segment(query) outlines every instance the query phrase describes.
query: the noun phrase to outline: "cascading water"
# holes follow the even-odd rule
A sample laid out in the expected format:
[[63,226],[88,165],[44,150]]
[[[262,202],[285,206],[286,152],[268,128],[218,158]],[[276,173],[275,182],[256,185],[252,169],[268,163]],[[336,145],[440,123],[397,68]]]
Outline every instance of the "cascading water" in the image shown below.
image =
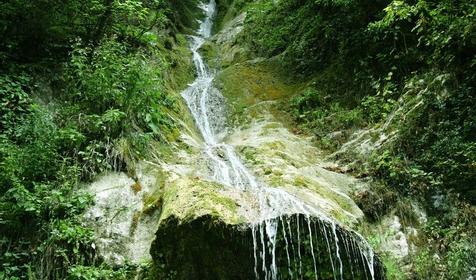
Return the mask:
[[[225,101],[219,90],[213,86],[214,72],[208,68],[199,52],[199,50],[211,33],[216,6],[215,0],[211,0],[208,4],[201,5],[206,15],[195,36],[191,36],[191,49],[197,73],[197,79],[182,94],[195,120],[196,124],[204,139],[203,152],[210,172],[206,175],[207,179],[215,181],[232,190],[251,194],[257,207],[249,206],[250,220],[252,231],[254,263],[254,272],[257,279],[303,279],[303,254],[310,254],[312,261],[313,278],[318,279],[319,259],[322,255],[319,244],[326,244],[324,254],[329,257],[334,279],[350,278],[344,275],[344,271],[350,271],[353,279],[354,275],[353,266],[360,265],[367,278],[375,279],[373,252],[362,238],[356,234],[347,236],[343,234],[344,230],[331,219],[325,216],[318,206],[305,202],[294,195],[284,190],[270,187],[258,180],[244,165],[232,146],[225,143],[224,139],[226,135]],[[277,257],[282,252],[276,252],[284,248],[287,263],[287,276],[281,275]],[[350,268],[343,268],[346,263]],[[341,258],[344,253],[347,259]]]

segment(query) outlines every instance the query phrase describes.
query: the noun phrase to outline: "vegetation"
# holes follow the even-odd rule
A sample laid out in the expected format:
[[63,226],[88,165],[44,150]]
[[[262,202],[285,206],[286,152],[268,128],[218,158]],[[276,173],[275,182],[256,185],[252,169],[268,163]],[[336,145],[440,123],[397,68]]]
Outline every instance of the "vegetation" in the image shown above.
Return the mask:
[[[375,212],[371,216],[379,217],[391,210],[400,197],[411,197],[426,204],[431,218],[439,225],[428,232],[428,244],[445,243],[440,247],[432,245],[419,255],[419,263],[434,264],[433,255],[441,255],[440,268],[418,266],[418,275],[423,278],[467,278],[474,256],[466,253],[475,250],[473,243],[475,214],[474,210],[476,174],[476,120],[475,116],[476,100],[474,96],[476,69],[476,4],[472,1],[395,0],[369,1],[352,0],[274,1],[261,0],[254,3],[249,9],[244,37],[256,55],[268,57],[277,56],[290,71],[290,75],[308,81],[308,89],[294,97],[290,110],[301,127],[315,133],[323,147],[335,151],[359,129],[385,129],[396,132],[395,136],[373,152],[370,158],[356,171],[363,176],[371,175],[381,181],[376,192],[384,199],[383,206],[373,205]],[[448,216],[435,201],[435,194],[445,195],[448,204],[445,211],[467,212],[466,220]]]
[[172,48],[177,42],[176,33],[190,25],[197,1],[126,0],[85,1],[81,0],[70,1],[66,4],[50,0],[37,1],[9,0],[0,4],[0,105],[0,190],[3,194],[0,199],[0,279],[130,279],[129,272],[136,268],[127,266],[118,270],[102,265],[96,254],[92,230],[82,224],[80,216],[92,201],[90,195],[78,191],[80,182],[89,180],[99,173],[108,170],[132,170],[135,161],[144,157],[145,148],[153,142],[165,142],[172,140],[176,126],[169,115],[177,109],[175,98],[164,90],[167,81],[165,77],[176,62],[171,58]]
[[[475,162],[474,143],[475,121],[473,111],[475,101],[471,93],[475,82],[475,41],[474,12],[475,4],[470,1],[371,1],[287,1],[276,5],[269,1],[259,1],[250,11],[247,37],[258,54],[269,56],[280,55],[284,63],[292,66],[294,75],[315,75],[314,79],[308,90],[294,99],[294,112],[298,120],[306,121],[321,137],[338,129],[347,129],[366,126],[384,120],[397,105],[397,100],[404,95],[418,95],[423,105],[410,113],[400,129],[397,146],[389,152],[392,158],[404,157],[411,160],[421,171],[440,174],[441,185],[466,192],[470,182],[474,182],[476,173],[471,163]],[[385,177],[384,170],[379,170],[377,175]],[[296,11],[288,16],[290,10]]]

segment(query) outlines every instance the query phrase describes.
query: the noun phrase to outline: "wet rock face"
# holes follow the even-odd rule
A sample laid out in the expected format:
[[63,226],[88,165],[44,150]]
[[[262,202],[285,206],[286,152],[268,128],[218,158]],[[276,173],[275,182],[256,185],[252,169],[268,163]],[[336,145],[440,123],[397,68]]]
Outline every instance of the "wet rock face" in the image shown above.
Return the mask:
[[[185,280],[192,279],[241,279],[245,280],[254,278],[251,240],[247,238],[248,232],[238,226],[231,225],[218,221],[211,216],[204,216],[185,223],[173,217],[163,222],[152,245],[151,251],[154,261],[155,279],[181,279]],[[165,268],[161,269],[164,264]]]
[[154,261],[156,279],[170,277],[174,279],[361,279],[384,279],[384,273],[378,259],[369,251],[365,250],[361,237],[333,223],[300,215],[291,215],[263,222],[265,227],[274,227],[277,233],[273,240],[266,238],[260,240],[260,235],[264,236],[265,228],[257,225],[250,228],[234,225],[234,226],[218,221],[213,216],[206,216],[184,223],[175,218],[168,219],[158,232],[151,251]]
[[[384,279],[384,273],[382,265],[370,249],[362,237],[351,231],[345,229],[331,220],[299,214],[295,214],[264,221],[259,226],[254,225],[251,232],[253,243],[253,257],[255,261],[255,279]],[[269,236],[262,239],[263,231],[269,231],[269,227],[275,230],[276,234],[272,240]]]

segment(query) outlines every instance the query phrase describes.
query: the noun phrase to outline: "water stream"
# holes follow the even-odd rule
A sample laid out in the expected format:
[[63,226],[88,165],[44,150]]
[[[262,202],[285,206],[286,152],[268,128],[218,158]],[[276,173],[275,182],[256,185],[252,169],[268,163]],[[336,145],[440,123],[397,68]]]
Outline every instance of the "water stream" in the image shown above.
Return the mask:
[[[182,94],[194,118],[196,124],[203,138],[203,154],[207,161],[209,173],[206,179],[216,181],[234,192],[247,192],[256,200],[253,205],[243,206],[251,208],[249,220],[252,229],[254,260],[254,271],[257,279],[281,279],[277,262],[277,250],[284,250],[287,261],[287,271],[289,279],[299,279],[303,277],[302,246],[301,241],[305,239],[313,261],[314,278],[318,280],[318,258],[324,255],[329,256],[332,267],[334,279],[344,279],[342,254],[346,254],[350,258],[361,258],[355,262],[367,267],[363,269],[368,279],[375,279],[373,252],[364,240],[355,233],[349,238],[341,232],[342,228],[333,220],[324,215],[318,206],[305,202],[286,190],[270,187],[259,180],[245,165],[235,151],[233,146],[226,144],[224,140],[227,135],[225,104],[225,99],[217,88],[213,84],[215,72],[207,66],[199,52],[201,47],[211,35],[216,6],[215,0],[209,2],[202,5],[205,15],[195,35],[190,37],[193,60],[197,73],[197,78]],[[327,252],[318,252],[316,236],[320,236],[326,242]],[[278,239],[284,239],[285,246],[277,247]],[[302,218],[292,219],[292,214]],[[308,236],[302,235],[306,230]]]

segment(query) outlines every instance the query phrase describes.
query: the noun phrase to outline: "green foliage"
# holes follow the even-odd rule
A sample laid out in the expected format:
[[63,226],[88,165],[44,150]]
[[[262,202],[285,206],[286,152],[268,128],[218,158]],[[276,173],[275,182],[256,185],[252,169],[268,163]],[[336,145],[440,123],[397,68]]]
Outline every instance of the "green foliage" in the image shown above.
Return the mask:
[[132,278],[133,273],[139,268],[132,266],[125,266],[118,269],[112,269],[106,266],[88,266],[76,265],[71,267],[68,271],[68,276],[64,279],[71,280],[127,280]]
[[394,108],[396,102],[392,99],[385,99],[382,95],[372,96],[370,95],[363,98],[360,107],[362,108],[363,114],[367,120],[371,123],[377,123],[382,120],[386,119]]
[[203,15],[199,7],[200,1],[198,0],[190,0],[178,1],[174,0],[165,2],[166,7],[166,14],[169,19],[174,23],[174,27],[186,32],[189,33],[193,32],[197,26],[197,19]]
[[[10,128],[11,136],[2,135],[0,145],[0,174],[1,190],[3,195],[0,199],[0,219],[2,239],[0,243],[2,254],[0,258],[6,277],[25,276],[27,272],[33,273],[38,267],[35,263],[40,256],[45,256],[49,253],[56,252],[50,258],[53,263],[66,261],[60,261],[68,256],[68,263],[73,258],[83,256],[77,253],[78,244],[88,244],[90,249],[91,236],[87,236],[83,233],[85,229],[74,222],[76,217],[90,204],[91,199],[88,195],[75,192],[78,181],[79,168],[68,159],[60,158],[57,136],[59,132],[48,112],[36,106],[31,106],[20,124]],[[57,266],[58,274],[62,266]],[[43,273],[51,273],[45,269]]]
[[89,195],[79,192],[80,181],[87,180],[106,170],[133,168],[134,162],[146,155],[145,151],[153,141],[170,141],[177,135],[175,124],[169,115],[176,109],[175,100],[165,93],[163,73],[168,65],[168,55],[162,53],[164,41],[174,42],[175,33],[181,23],[173,21],[192,10],[198,11],[196,0],[180,1],[146,0],[107,0],[93,1],[75,0],[65,3],[47,0],[36,1],[8,0],[0,3],[0,149],[0,229],[0,279],[130,279],[133,266],[118,270],[100,264],[93,242],[93,231],[81,223],[81,215],[93,200]]
[[[460,210],[458,215],[445,213],[441,215],[442,219],[433,219],[428,222],[424,228],[427,240],[425,245],[417,254],[415,260],[415,272],[420,278],[433,279],[463,279],[468,277],[473,273],[469,269],[475,266],[476,249],[474,237],[476,232],[473,222],[475,217],[475,212],[467,205],[456,202],[456,205]],[[455,211],[454,208],[450,208],[449,211]],[[449,200],[455,202],[454,197]],[[456,207],[451,205],[450,207]]]
[[[61,110],[58,121],[63,128],[61,136],[74,146],[69,145],[65,147],[71,155],[79,156],[84,178],[89,178],[99,173],[112,168],[121,168],[123,162],[130,163],[140,158],[146,147],[148,142],[154,139],[160,141],[168,139],[168,135],[173,133],[176,128],[169,115],[175,108],[175,100],[163,92],[163,81],[160,75],[161,64],[150,62],[147,58],[147,54],[154,55],[153,50],[132,51],[130,47],[115,40],[108,40],[101,43],[94,51],[89,47],[78,45],[73,50],[70,62],[66,64],[62,82],[66,86],[62,87],[63,94],[59,97],[64,104]],[[130,146],[134,153],[130,153],[124,146]],[[72,146],[78,149],[72,151]]]
[[47,0],[39,1],[9,0],[0,4],[1,13],[0,24],[3,28],[0,32],[0,57],[8,60],[12,59],[16,61],[35,61],[47,57],[56,58],[64,56],[71,48],[71,41],[80,38],[85,42],[90,43],[95,46],[104,38],[115,34],[127,42],[142,43],[144,34],[154,28],[162,29],[169,22],[165,14],[168,4],[161,0],[129,0],[125,1],[113,0],[91,1],[79,0],[71,1],[66,5],[60,2]]
[[[133,131],[135,127],[139,127],[145,133],[150,132],[160,135],[159,126],[169,129],[173,129],[173,124],[165,112],[168,108],[173,110],[174,100],[167,95],[163,93],[159,69],[161,65],[154,65],[147,61],[146,52],[131,53],[125,46],[114,40],[103,42],[94,52],[91,58],[89,54],[91,49],[77,46],[73,52],[71,61],[67,66],[64,78],[65,82],[68,86],[66,90],[67,94],[61,97],[78,107],[75,109],[87,114],[88,124],[82,125],[78,119],[77,127],[83,126],[86,134],[93,135],[108,134],[112,139],[127,131]],[[72,114],[78,114],[74,110]]]
[[0,134],[11,134],[11,130],[14,124],[20,120],[28,111],[29,105],[29,98],[23,87],[28,84],[29,81],[27,76],[21,75],[16,76],[0,75]]
[[233,19],[244,11],[249,4],[255,2],[251,0],[217,0],[217,13],[214,19],[214,23],[213,30],[219,31],[223,28],[226,23]]
[[[474,81],[475,41],[474,16],[475,4],[470,1],[414,1],[416,3],[400,1],[321,1],[282,1],[278,3],[272,1],[260,0],[249,11],[245,35],[252,48],[258,55],[269,56],[279,55],[295,74],[317,74],[317,89],[337,100],[356,100],[349,103],[353,106],[359,105],[364,97],[364,107],[368,106],[372,96],[381,95],[378,100],[384,110],[383,115],[387,114],[394,99],[399,98],[405,77],[411,76],[414,70],[437,67],[442,70],[452,72],[458,80]],[[375,122],[382,117],[374,112],[370,119]]]
[[59,166],[60,162],[57,152],[57,146],[55,141],[49,138],[55,134],[56,128],[49,114],[35,106],[31,106],[28,110],[32,112],[24,116],[21,123],[8,128],[9,135],[5,134],[0,134],[0,141],[1,145],[0,152],[0,168],[2,171],[0,177],[1,187],[4,192],[7,188],[16,184],[23,180],[27,182],[31,182],[51,179]]
[[[474,81],[475,59],[474,51],[476,42],[474,41],[476,29],[473,23],[476,19],[475,5],[474,1],[437,1],[420,0],[412,2],[392,1],[385,9],[384,18],[369,25],[369,30],[378,34],[379,38],[388,39],[392,38],[399,44],[395,45],[395,51],[401,51],[405,56],[409,56],[430,65],[435,65],[442,69],[457,73],[457,77]],[[469,75],[465,69],[472,69]]]
[[474,200],[474,191],[470,185],[476,180],[476,173],[472,164],[476,161],[474,140],[476,135],[474,133],[476,121],[474,117],[475,100],[466,92],[470,88],[453,88],[450,77],[446,75],[429,75],[417,76],[409,80],[405,85],[406,95],[412,95],[416,102],[406,113],[404,122],[399,123],[397,128],[399,132],[391,147],[386,152],[378,151],[373,157],[373,173],[389,182],[389,185],[402,191],[408,191],[421,194],[443,187],[447,189],[454,189],[466,195],[467,199]]
[[387,257],[383,257],[383,264],[386,270],[386,275],[387,279],[402,280],[403,280],[407,279],[406,275],[403,273],[397,261],[391,258]]
[[[245,32],[250,45],[260,55],[269,56],[280,55],[296,76],[304,73],[315,76],[312,88],[295,97],[292,107],[295,118],[318,135],[325,147],[336,148],[345,140],[352,130],[381,122],[387,119],[393,110],[397,109],[397,100],[404,96],[419,100],[414,108],[402,108],[409,111],[397,125],[398,135],[387,152],[377,151],[372,160],[373,174],[385,179],[394,188],[404,192],[422,192],[443,186],[448,189],[455,189],[466,194],[469,199],[476,197],[471,187],[476,180],[474,139],[476,139],[474,114],[475,100],[473,96],[475,77],[475,4],[471,1],[380,1],[369,3],[365,1],[282,1],[278,3],[272,1],[260,0],[250,9]],[[337,142],[332,131],[348,131]]]
[[[253,49],[260,55],[271,56],[282,54],[283,61],[297,74],[308,74],[325,69],[336,64],[346,66],[339,69],[340,77],[349,77],[349,82],[354,80],[355,91],[364,85],[367,73],[354,71],[355,68],[365,69],[369,68],[367,57],[372,55],[375,48],[370,43],[371,39],[366,32],[366,26],[381,9],[389,2],[387,1],[283,1],[278,3],[263,0],[257,2],[249,12],[247,19],[248,26],[245,32]],[[351,86],[347,86],[347,90],[351,90]]]
[[325,95],[313,87],[309,87],[304,93],[293,98],[291,105],[292,113],[298,121],[304,123],[306,128],[312,130],[315,134],[319,136],[319,140],[322,145],[329,148],[335,148],[340,142],[328,138],[332,132],[341,131],[337,134],[347,135],[353,128],[363,126],[366,122],[362,109],[358,108],[351,109],[335,100],[329,95]]

